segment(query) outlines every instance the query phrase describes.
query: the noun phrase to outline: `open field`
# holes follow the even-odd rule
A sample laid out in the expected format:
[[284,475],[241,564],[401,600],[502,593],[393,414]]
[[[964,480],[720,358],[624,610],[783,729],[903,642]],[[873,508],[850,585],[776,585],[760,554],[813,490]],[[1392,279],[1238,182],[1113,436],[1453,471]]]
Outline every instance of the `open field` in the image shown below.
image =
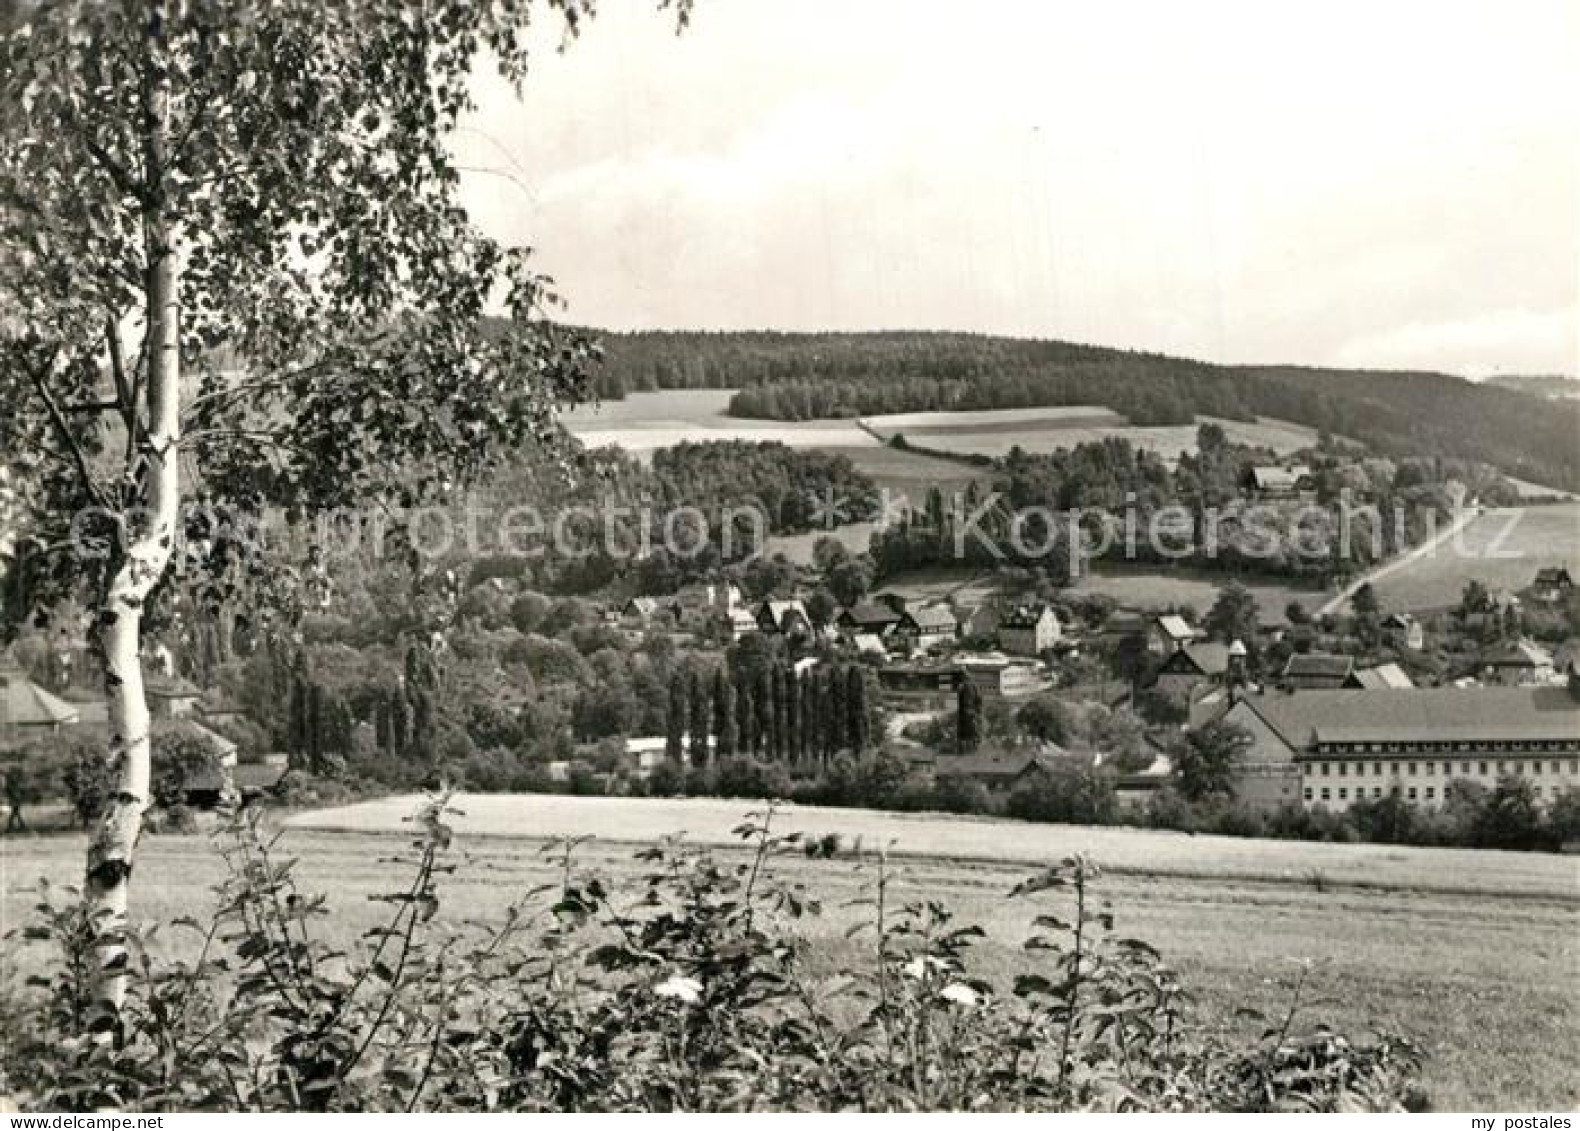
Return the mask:
[[[836,830],[869,846],[891,845],[895,854],[1033,864],[1086,851],[1111,870],[1199,878],[1300,882],[1311,869],[1321,870],[1330,882],[1387,888],[1511,894],[1580,899],[1580,859],[1550,855],[1253,840],[1123,828],[1047,825],[944,815],[796,806],[783,811],[781,828],[816,834]],[[540,795],[475,794],[458,798],[455,827],[462,836],[556,838],[590,833],[608,839],[644,844],[680,832],[696,843],[731,844],[745,804],[723,799],[613,798]],[[332,832],[399,832],[418,801],[413,796],[398,796],[299,814],[288,821],[290,828]]]
[[[643,391],[595,406],[578,406],[562,416],[567,429],[589,446],[620,445],[639,457],[683,441],[712,439],[773,440],[792,446],[888,453],[863,457],[874,462],[864,468],[881,481],[888,477],[897,485],[963,482],[973,476],[972,469],[916,453],[892,452],[882,444],[899,432],[923,447],[966,454],[1001,456],[1017,445],[1036,452],[1119,436],[1172,460],[1195,445],[1196,426],[1138,427],[1102,406],[1072,406],[980,411],[911,413],[873,416],[863,420],[771,421],[730,417],[726,411],[733,389]],[[1298,425],[1264,418],[1254,423],[1218,420],[1231,439],[1287,452],[1315,444],[1316,432]]]
[[[1440,1110],[1570,1108],[1580,1101],[1580,1080],[1571,1055],[1580,1038],[1580,962],[1580,880],[1573,859],[1505,854],[1240,841],[1115,829],[1064,828],[836,810],[796,809],[783,816],[781,826],[862,838],[868,851],[894,836],[899,874],[891,893],[895,900],[938,899],[988,934],[976,950],[975,968],[1001,987],[1033,961],[1019,946],[1035,913],[1066,913],[1053,900],[1021,903],[1004,897],[1032,863],[1082,848],[1108,867],[1098,892],[1111,902],[1119,932],[1157,944],[1199,996],[1204,1016],[1223,1020],[1239,1005],[1275,1010],[1285,1003],[1294,959],[1316,963],[1308,989],[1317,1000],[1305,1016],[1350,1031],[1376,1023],[1414,1035],[1428,1053],[1425,1084]],[[454,854],[460,869],[442,885],[441,922],[495,920],[531,886],[555,877],[538,838],[566,833],[612,833],[579,849],[579,865],[606,877],[617,892],[634,893],[633,844],[685,828],[693,841],[724,844],[748,803],[547,797],[466,797]],[[297,857],[305,888],[328,893],[334,913],[322,926],[331,941],[353,946],[378,913],[366,896],[389,889],[400,874],[384,860],[398,848],[411,798],[297,816],[283,835],[281,850]],[[870,945],[845,938],[860,912],[846,905],[871,880],[871,869],[847,858],[813,862],[795,853],[773,862],[771,870],[822,900],[824,915],[797,923],[814,968],[825,973],[863,960]],[[146,839],[133,897],[138,913],[152,920],[205,911],[221,864],[201,836]],[[80,836],[0,839],[4,892],[0,918],[8,929],[27,914],[27,887],[40,875],[70,883],[81,873]],[[324,825],[375,831],[329,832]]]
[[1511,477],[1510,481],[1515,487],[1522,498],[1530,498],[1543,499],[1554,497],[1571,501],[1580,500],[1580,496],[1570,492],[1521,479]]
[[879,447],[879,441],[849,420],[781,422],[730,417],[725,411],[733,390],[668,390],[629,394],[625,399],[592,406],[578,406],[561,417],[567,429],[589,447],[619,445],[638,458],[648,459],[654,450],[688,441],[724,440],[775,441],[799,448],[848,448]]
[[1475,578],[1493,589],[1520,590],[1530,585],[1539,567],[1566,564],[1572,573],[1580,572],[1580,503],[1488,510],[1474,518],[1465,529],[1439,547],[1378,579],[1374,587],[1385,609],[1428,610],[1452,606],[1458,603],[1465,584]]
[[[1226,574],[1151,566],[1127,566],[1104,562],[1092,566],[1068,591],[1073,594],[1099,594],[1110,597],[1124,607],[1140,610],[1188,605],[1203,613],[1212,606],[1220,588],[1232,578]],[[935,600],[957,592],[963,601],[989,600],[998,590],[992,577],[966,568],[936,568],[900,574],[885,581],[881,587],[916,600]],[[1287,605],[1296,599],[1313,611],[1327,596],[1324,590],[1268,580],[1237,577],[1254,597],[1266,623],[1282,623]]]
[[780,422],[730,417],[726,411],[733,389],[707,389],[632,393],[623,400],[573,408],[562,417],[567,429],[589,447],[620,445],[639,459],[649,459],[654,450],[687,441],[725,440],[776,441],[796,448],[816,448],[847,456],[881,488],[918,503],[927,488],[937,485],[948,493],[985,476],[983,471],[951,460],[890,448],[854,420]]
[[1252,577],[1160,567],[1128,566],[1098,563],[1076,582],[1071,591],[1106,595],[1126,608],[1143,609],[1170,606],[1191,606],[1200,614],[1205,614],[1215,601],[1222,586],[1233,580],[1239,581],[1255,599],[1264,623],[1281,624],[1285,619],[1285,611],[1290,602],[1299,601],[1311,611],[1325,599],[1325,590]]
[[[984,411],[916,413],[872,416],[862,422],[885,441],[899,433],[924,448],[965,454],[998,457],[1017,446],[1033,453],[1116,437],[1123,438],[1170,461],[1195,447],[1196,425],[1149,427],[1129,425],[1124,418],[1101,406],[1070,406],[1059,408],[1034,408]],[[1201,421],[1216,420],[1232,441],[1269,447],[1282,453],[1314,445],[1317,437],[1312,429],[1267,418],[1251,423],[1202,417]]]
[[873,479],[880,489],[886,489],[894,496],[907,498],[914,505],[920,506],[928,489],[937,486],[947,499],[974,481],[987,481],[990,477],[990,471],[960,462],[874,443],[865,447],[829,450],[849,457],[854,465]]
[[875,522],[846,523],[829,530],[822,529],[800,534],[773,535],[767,538],[766,553],[770,555],[781,554],[798,565],[812,565],[815,547],[823,537],[832,537],[839,541],[853,554],[866,553],[877,526]]

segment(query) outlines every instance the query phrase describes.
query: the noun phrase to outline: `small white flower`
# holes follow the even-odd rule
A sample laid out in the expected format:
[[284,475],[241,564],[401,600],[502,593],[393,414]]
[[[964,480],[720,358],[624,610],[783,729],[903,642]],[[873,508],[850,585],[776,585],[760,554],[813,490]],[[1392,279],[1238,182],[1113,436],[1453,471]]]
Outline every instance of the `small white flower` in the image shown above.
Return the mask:
[[939,992],[942,998],[963,1006],[975,1006],[978,1001],[978,994],[973,988],[962,983],[952,983]]
[[654,987],[654,992],[657,996],[677,999],[688,1004],[694,1004],[699,1001],[703,987],[701,982],[692,978],[676,975]]
[[925,957],[918,956],[903,967],[903,973],[909,977],[920,980],[926,976],[927,964]]

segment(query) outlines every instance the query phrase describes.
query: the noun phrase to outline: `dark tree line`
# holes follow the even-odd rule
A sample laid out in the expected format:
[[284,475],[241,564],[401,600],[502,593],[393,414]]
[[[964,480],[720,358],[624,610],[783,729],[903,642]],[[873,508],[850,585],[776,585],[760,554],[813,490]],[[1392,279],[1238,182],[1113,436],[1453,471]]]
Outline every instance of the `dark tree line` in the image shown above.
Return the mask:
[[822,769],[839,753],[865,754],[872,746],[871,719],[867,671],[859,666],[823,664],[801,675],[788,665],[771,665],[752,671],[734,673],[722,665],[707,679],[698,672],[675,671],[669,686],[665,753],[672,763],[702,770],[740,758],[779,764],[807,773]]
[[277,686],[283,686],[285,703],[284,734],[275,736],[285,748],[290,768],[314,774],[330,774],[337,771],[351,753],[355,720],[349,706],[341,696],[315,677],[305,651],[299,649],[287,662],[284,651],[275,653],[271,660],[278,666],[290,665],[279,673]]

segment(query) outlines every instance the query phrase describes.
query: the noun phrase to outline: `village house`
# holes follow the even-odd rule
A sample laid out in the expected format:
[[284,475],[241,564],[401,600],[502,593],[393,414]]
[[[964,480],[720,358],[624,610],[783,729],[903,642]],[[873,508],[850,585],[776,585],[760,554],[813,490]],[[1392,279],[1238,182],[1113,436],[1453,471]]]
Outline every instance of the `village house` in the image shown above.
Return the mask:
[[1312,489],[1314,484],[1309,467],[1297,464],[1286,466],[1254,466],[1247,468],[1242,479],[1242,487],[1248,494],[1263,499],[1292,498]]
[[758,630],[758,623],[757,618],[750,610],[737,606],[726,613],[733,639],[738,639]]
[[1405,693],[1389,690],[1343,689],[1292,694],[1275,692],[1239,698],[1223,718],[1248,730],[1253,740],[1252,760],[1268,764],[1290,761],[1298,767],[1303,804],[1340,809],[1395,792],[1410,802],[1429,807],[1440,805],[1450,782],[1465,779],[1491,788],[1502,776],[1527,776],[1544,804],[1580,782],[1580,694],[1573,686],[1519,687],[1424,688]]
[[144,685],[150,714],[155,719],[169,719],[184,718],[197,712],[202,698],[202,691],[185,679],[178,677],[155,676],[148,679]]
[[[626,738],[624,745],[625,754],[632,771],[638,779],[647,780],[657,769],[668,761],[666,735]],[[689,759],[690,739],[688,734],[683,737],[683,747]],[[708,751],[712,752],[714,739],[708,736]]]
[[1556,603],[1565,599],[1573,591],[1574,583],[1568,568],[1561,566],[1539,568],[1531,589],[1531,595],[1535,600],[1545,603]]
[[870,599],[874,602],[888,608],[897,614],[903,614],[910,605],[909,599],[901,594],[890,591],[885,591],[874,594]]
[[663,598],[650,596],[635,596],[627,600],[620,610],[619,619],[625,627],[635,630],[644,630],[653,626],[657,619],[671,615],[671,608]]
[[1501,631],[1508,627],[1512,618],[1518,615],[1523,606],[1519,597],[1507,589],[1498,589],[1489,594],[1486,607],[1475,611],[1458,613],[1462,628],[1467,632],[1480,633]]
[[1153,619],[1148,632],[1148,650],[1166,656],[1184,646],[1197,640],[1203,634],[1178,614],[1164,614]]
[[873,601],[864,601],[842,610],[836,615],[835,626],[840,632],[851,635],[864,634],[885,638],[901,620],[902,614],[894,610],[890,605]]
[[1059,618],[1049,605],[1019,605],[1001,614],[998,626],[998,646],[1003,651],[1014,655],[1036,656],[1052,648],[1062,636]]
[[1134,637],[1144,638],[1150,646],[1153,641],[1150,624],[1147,618],[1136,612],[1125,610],[1114,610],[1105,617],[1094,635],[1093,643],[1105,647],[1112,647],[1127,639]]
[[947,701],[956,693],[962,676],[960,667],[952,664],[898,662],[887,664],[878,669],[877,676],[880,688],[886,696],[936,700],[941,707],[949,705]]
[[968,640],[985,640],[996,639],[999,625],[1000,611],[997,603],[989,601],[978,604],[956,604],[955,609],[961,637]]
[[1425,642],[1423,626],[1417,618],[1406,612],[1396,612],[1388,615],[1382,620],[1381,625],[1386,637],[1397,646],[1416,651],[1422,650]]
[[739,606],[742,596],[740,588],[733,582],[724,581],[720,582],[701,582],[685,585],[677,591],[671,603],[671,607],[677,616],[690,612],[705,611],[729,612]]
[[1159,739],[1148,734],[1145,747],[1152,753],[1152,759],[1146,767],[1138,770],[1117,773],[1114,779],[1115,800],[1124,808],[1142,808],[1157,794],[1173,782],[1173,762]]
[[22,669],[7,656],[0,656],[0,748],[23,745],[35,738],[78,724],[80,717],[77,707],[54,695],[30,680]]
[[909,649],[926,648],[954,639],[959,628],[953,612],[946,606],[940,604],[920,607],[902,612],[891,630],[895,639]]
[[1545,684],[1553,681],[1557,674],[1553,656],[1545,649],[1530,640],[1522,639],[1497,645],[1483,655],[1480,661],[1483,682],[1490,684],[1508,686]]
[[1185,645],[1167,656],[1158,669],[1153,686],[1166,694],[1194,695],[1201,686],[1223,684],[1229,668],[1230,647],[1221,643],[1209,641]]
[[887,649],[883,640],[876,635],[858,632],[845,637],[845,641],[851,649],[861,656],[870,656],[883,659],[887,654]]
[[1396,663],[1390,662],[1366,668],[1354,670],[1345,686],[1373,690],[1412,690],[1415,686],[1413,679]]
[[1295,653],[1289,656],[1279,676],[1279,684],[1292,690],[1333,689],[1346,686],[1351,679],[1354,669],[1354,660],[1351,656],[1326,653],[1313,652],[1309,653]]
[[758,630],[765,633],[807,637],[813,635],[813,625],[802,601],[798,599],[782,600],[771,600],[761,602],[755,616]]
[[1041,689],[1044,682],[1034,665],[999,654],[986,654],[962,658],[958,662],[962,678],[973,683],[984,696],[1010,698],[1032,694]]
[[1059,760],[1068,756],[1061,748],[1050,742],[1035,746],[1023,746],[1011,748],[992,747],[973,754],[937,757],[933,765],[934,779],[941,784],[951,781],[964,781],[980,785],[992,795],[999,796],[1007,795],[1031,779],[1056,767]]

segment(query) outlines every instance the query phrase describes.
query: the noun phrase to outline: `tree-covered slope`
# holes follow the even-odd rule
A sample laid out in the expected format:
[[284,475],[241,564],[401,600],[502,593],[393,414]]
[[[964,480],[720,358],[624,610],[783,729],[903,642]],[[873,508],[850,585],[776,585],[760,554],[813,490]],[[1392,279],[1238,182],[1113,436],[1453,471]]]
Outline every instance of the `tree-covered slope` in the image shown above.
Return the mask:
[[1267,415],[1357,439],[1388,454],[1456,456],[1481,460],[1521,477],[1557,487],[1580,490],[1580,402],[1554,401],[1441,373],[1324,369],[1293,366],[1225,366],[1154,354],[1061,342],[955,333],[898,332],[793,334],[766,332],[645,332],[603,334],[607,358],[596,383],[604,397],[657,388],[739,387],[731,410],[742,416],[792,420],[908,411],[1092,404],[1109,406],[1139,424],[1188,424],[1197,414],[1242,419]]

